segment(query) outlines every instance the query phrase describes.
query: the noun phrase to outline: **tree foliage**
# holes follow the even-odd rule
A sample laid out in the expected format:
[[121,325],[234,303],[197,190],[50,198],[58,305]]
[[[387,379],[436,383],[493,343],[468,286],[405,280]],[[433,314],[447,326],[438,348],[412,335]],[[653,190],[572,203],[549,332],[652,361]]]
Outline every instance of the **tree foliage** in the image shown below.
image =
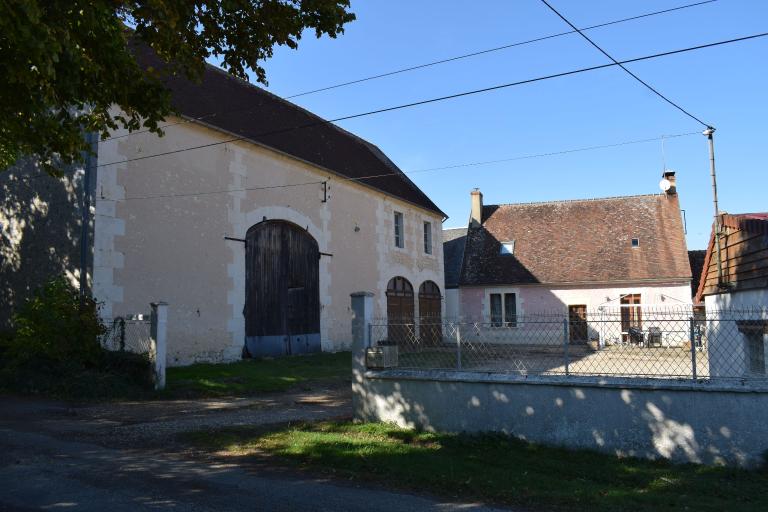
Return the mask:
[[[162,73],[182,73],[195,80],[201,76],[206,58],[218,58],[226,71],[245,80],[250,69],[258,81],[266,84],[266,73],[259,63],[272,56],[273,48],[280,45],[296,48],[304,30],[313,30],[316,37],[342,34],[344,24],[355,19],[345,0],[5,0],[0,3],[0,114],[0,169],[5,169],[23,155],[35,155],[49,173],[57,174],[59,165],[79,161],[87,148],[82,131],[98,132],[105,138],[111,129],[123,128],[133,131],[143,127],[161,135],[158,123],[173,112],[168,91],[162,86]],[[148,45],[167,65],[162,70],[141,68],[132,55],[129,42]]]

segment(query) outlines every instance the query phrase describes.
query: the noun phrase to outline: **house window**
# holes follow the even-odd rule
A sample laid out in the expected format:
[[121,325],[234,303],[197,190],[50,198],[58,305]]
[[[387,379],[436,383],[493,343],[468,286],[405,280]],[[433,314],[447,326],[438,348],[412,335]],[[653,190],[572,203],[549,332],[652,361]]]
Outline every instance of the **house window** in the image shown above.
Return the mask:
[[430,222],[425,221],[423,226],[424,228],[424,252],[427,254],[432,254],[432,226]]
[[631,240],[631,244],[632,248],[637,248],[640,246],[640,242],[639,238],[632,238]]
[[399,248],[404,248],[404,237],[403,214],[400,212],[394,212],[394,228],[395,246]]
[[509,327],[516,327],[516,293],[492,293],[490,296],[490,319],[493,326],[498,327],[503,325]]
[[514,253],[515,246],[515,242],[513,239],[512,241],[508,241],[504,242],[501,243],[500,252],[501,255],[513,255]]

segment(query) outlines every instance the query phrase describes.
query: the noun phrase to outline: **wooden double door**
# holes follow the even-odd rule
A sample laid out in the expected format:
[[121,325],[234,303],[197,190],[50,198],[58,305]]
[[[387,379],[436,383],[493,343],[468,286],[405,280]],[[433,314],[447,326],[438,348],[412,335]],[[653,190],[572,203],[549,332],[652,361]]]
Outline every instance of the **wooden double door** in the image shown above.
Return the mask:
[[319,248],[317,243],[307,231],[287,221],[270,220],[251,226],[246,235],[246,296],[245,305],[246,349],[251,356],[277,356],[320,351]]

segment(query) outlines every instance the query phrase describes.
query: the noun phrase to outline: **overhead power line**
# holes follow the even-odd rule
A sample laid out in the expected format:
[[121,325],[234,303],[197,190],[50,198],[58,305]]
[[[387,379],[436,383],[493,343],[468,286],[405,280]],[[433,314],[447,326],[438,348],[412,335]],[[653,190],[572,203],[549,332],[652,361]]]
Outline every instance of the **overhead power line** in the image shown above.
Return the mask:
[[[375,75],[370,76],[316,89],[285,96],[281,99],[289,99],[356,84],[381,78],[451,62],[494,52],[565,36],[576,33],[575,29],[571,30],[518,42],[430,62]],[[719,0],[707,0],[675,7],[602,23],[582,28],[581,31],[586,31],[636,20],[717,2]],[[162,129],[212,117],[222,114],[222,112],[214,112],[190,119],[185,119],[162,126]],[[103,139],[103,141],[118,139],[152,131],[147,129],[132,132]]]
[[101,167],[126,163],[216,146],[229,143],[251,139],[255,137],[264,137],[317,126],[399,110],[493,91],[582,73],[611,67],[623,64],[643,61],[744,41],[768,36],[768,32],[689,47],[640,57],[553,74],[538,77],[454,94],[427,99],[340,117],[328,120],[321,120],[296,126],[262,133],[251,136],[240,136],[206,144],[173,150],[165,152],[99,164],[97,167]]
[[709,124],[692,114],[677,103],[673,101],[635,74],[609,54],[585,34],[559,12],[546,0],[540,1],[559,17],[575,31],[599,51],[633,78],[669,104],[690,118],[701,124],[706,128],[710,128]]
[[[696,131],[642,139],[633,140],[610,144],[589,146],[549,152],[524,155],[494,160],[470,162],[401,172],[403,174],[410,175],[420,173],[443,171],[461,168],[481,166],[514,161],[548,157],[568,154],[651,142],[695,135],[699,135],[700,132]],[[337,176],[323,180],[319,180],[290,184],[266,186],[234,188],[215,190],[192,192],[136,196],[131,196],[121,199],[114,199],[102,198],[98,200],[112,200],[121,201],[202,196],[237,192],[280,189],[322,184],[332,180],[356,182],[362,182],[372,179],[391,176],[401,174],[397,172],[390,172],[356,177],[343,177]]]
[[[394,75],[473,57],[481,55],[560,37],[575,33],[579,30],[574,27],[574,30],[553,34],[519,42],[512,43],[496,47],[426,63],[366,77],[307,91],[283,97],[287,99],[298,97],[369,81]],[[580,30],[586,31],[635,20],[716,2],[718,0],[707,0],[662,10],[656,11],[586,27]]]

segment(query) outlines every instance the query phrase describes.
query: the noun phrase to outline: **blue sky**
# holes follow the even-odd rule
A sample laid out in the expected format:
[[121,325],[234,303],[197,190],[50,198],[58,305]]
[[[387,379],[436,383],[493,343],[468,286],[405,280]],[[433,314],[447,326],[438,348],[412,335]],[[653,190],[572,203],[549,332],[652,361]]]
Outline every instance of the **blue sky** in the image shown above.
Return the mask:
[[[379,145],[404,171],[499,159],[699,131],[703,127],[669,106],[616,67],[343,122],[339,125]],[[281,47],[266,64],[270,92],[283,96],[452,56],[564,31],[569,28],[538,0],[482,1],[352,1],[357,18],[338,39],[316,39],[308,32],[296,51]],[[765,147],[767,137],[768,37],[629,65],[634,72],[692,113],[717,127],[716,150],[721,210],[732,212],[768,211]],[[469,190],[479,186],[487,204],[656,193],[664,162],[660,141],[622,147],[458,169],[413,174],[411,178],[450,216],[444,227],[464,226],[469,213]],[[291,100],[327,119],[413,101],[605,63],[607,59],[576,34]],[[768,31],[768,2],[761,0],[721,0],[710,4],[591,31],[587,33],[618,60]],[[700,134],[667,140],[664,145],[666,167],[676,171],[682,208],[686,210],[689,249],[705,248],[713,218],[706,138]],[[575,26],[582,27],[694,2],[690,0],[551,1]]]

